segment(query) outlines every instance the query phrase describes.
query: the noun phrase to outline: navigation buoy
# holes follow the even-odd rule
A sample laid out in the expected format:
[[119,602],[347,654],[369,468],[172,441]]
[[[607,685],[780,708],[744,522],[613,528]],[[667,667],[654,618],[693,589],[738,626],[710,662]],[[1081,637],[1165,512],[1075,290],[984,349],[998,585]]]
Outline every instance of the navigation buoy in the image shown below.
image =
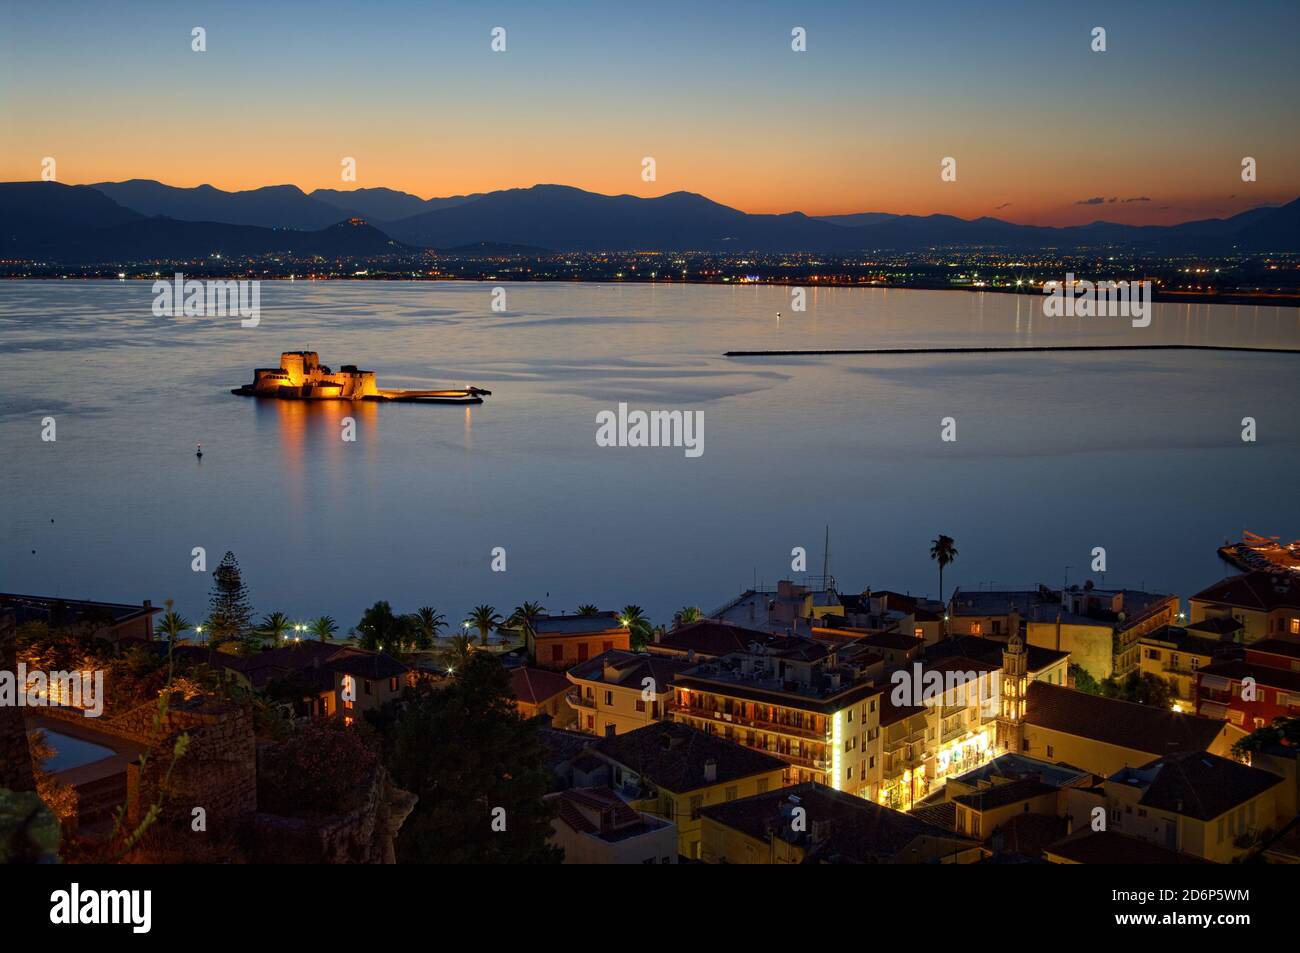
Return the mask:
[[196,458],[202,458],[203,454],[202,447],[201,449],[201,444],[196,444]]

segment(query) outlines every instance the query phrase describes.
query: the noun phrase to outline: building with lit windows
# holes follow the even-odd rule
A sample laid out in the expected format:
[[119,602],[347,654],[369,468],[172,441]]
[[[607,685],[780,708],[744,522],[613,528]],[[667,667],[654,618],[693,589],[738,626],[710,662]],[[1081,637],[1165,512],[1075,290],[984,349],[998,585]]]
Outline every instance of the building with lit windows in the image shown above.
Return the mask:
[[1234,742],[1244,735],[1271,724],[1278,718],[1300,717],[1300,643],[1279,639],[1265,639],[1243,646],[1242,657],[1217,661],[1196,671],[1195,712],[1210,718],[1225,719],[1229,725],[1229,734]]
[[706,808],[703,812],[701,858],[705,863],[746,864],[783,864],[838,863],[865,864],[972,863],[983,857],[978,841],[928,823],[915,817],[812,782]]
[[571,615],[543,616],[527,627],[526,644],[529,657],[537,668],[562,671],[610,650],[630,650],[630,630],[614,612],[603,612],[592,615]]
[[868,760],[879,734],[879,698],[883,689],[874,683],[884,672],[880,656],[859,657],[854,664],[841,664],[835,648],[808,639],[778,638],[750,645],[747,650],[702,662],[677,674],[673,717],[678,721],[754,749],[770,753],[786,762],[789,783],[816,781],[834,789],[867,796],[873,782]]
[[684,659],[612,650],[571,668],[566,674],[569,684],[565,701],[577,723],[577,729],[592,734],[622,734],[666,718],[674,696],[673,680],[676,674],[697,664]]
[[1190,622],[1197,623],[1209,618],[1226,617],[1239,621],[1243,627],[1241,641],[1248,643],[1268,638],[1300,638],[1300,578],[1290,573],[1252,572],[1226,578],[1189,598]]

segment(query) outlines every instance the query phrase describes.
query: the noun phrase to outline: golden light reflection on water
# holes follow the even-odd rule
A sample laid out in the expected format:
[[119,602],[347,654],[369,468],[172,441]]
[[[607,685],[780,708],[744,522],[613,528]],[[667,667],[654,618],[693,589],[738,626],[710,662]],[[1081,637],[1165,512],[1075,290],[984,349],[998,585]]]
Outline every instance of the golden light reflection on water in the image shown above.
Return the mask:
[[[379,407],[376,401],[322,400],[287,400],[275,398],[255,398],[258,427],[277,427],[281,465],[280,469],[294,509],[301,512],[309,466],[331,481],[331,496],[343,489],[337,485],[343,474],[340,464],[348,453],[360,449],[370,461],[377,456],[379,430],[377,426]],[[345,422],[349,417],[354,423],[354,441],[344,440]]]

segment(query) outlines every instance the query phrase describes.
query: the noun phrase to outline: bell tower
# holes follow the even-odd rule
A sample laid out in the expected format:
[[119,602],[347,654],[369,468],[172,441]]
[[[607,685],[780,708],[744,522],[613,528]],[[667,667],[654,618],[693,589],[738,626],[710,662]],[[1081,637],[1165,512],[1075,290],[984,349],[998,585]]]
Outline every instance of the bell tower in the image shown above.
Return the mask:
[[999,715],[996,722],[997,748],[998,753],[1018,753],[1022,751],[1023,721],[1025,711],[1027,688],[1027,654],[1023,639],[1018,631],[1012,631],[1003,654],[1002,672],[999,680],[1000,692],[1000,704]]

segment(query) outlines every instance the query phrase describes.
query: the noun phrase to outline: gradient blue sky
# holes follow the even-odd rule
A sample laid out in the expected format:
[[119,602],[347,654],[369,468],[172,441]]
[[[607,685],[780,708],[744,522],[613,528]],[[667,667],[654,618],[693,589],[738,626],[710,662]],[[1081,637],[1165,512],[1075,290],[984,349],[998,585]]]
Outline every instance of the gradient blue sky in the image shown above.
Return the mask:
[[[556,181],[603,192],[653,195],[684,188],[749,211],[946,213],[1058,224],[1096,219],[1160,223],[1234,212],[1300,195],[1299,2],[731,3],[163,3],[159,2],[18,4],[5,0],[0,43],[0,180],[37,179],[42,156],[56,157],[60,181],[75,183],[140,177],[234,189],[279,183],[340,188],[340,158],[357,158],[359,186],[390,186],[430,197]],[[1259,160],[1259,182],[1242,184],[1239,163],[1246,154]],[[959,160],[955,184],[938,179],[943,155]],[[489,31],[507,28],[509,52],[491,53]],[[808,53],[790,52],[790,29],[808,30]],[[190,51],[190,29],[207,28],[208,52]],[[1107,28],[1108,52],[1089,50],[1093,26]],[[657,181],[641,181],[641,157],[657,159]],[[1075,204],[1096,197],[1120,200],[1103,206]]]

